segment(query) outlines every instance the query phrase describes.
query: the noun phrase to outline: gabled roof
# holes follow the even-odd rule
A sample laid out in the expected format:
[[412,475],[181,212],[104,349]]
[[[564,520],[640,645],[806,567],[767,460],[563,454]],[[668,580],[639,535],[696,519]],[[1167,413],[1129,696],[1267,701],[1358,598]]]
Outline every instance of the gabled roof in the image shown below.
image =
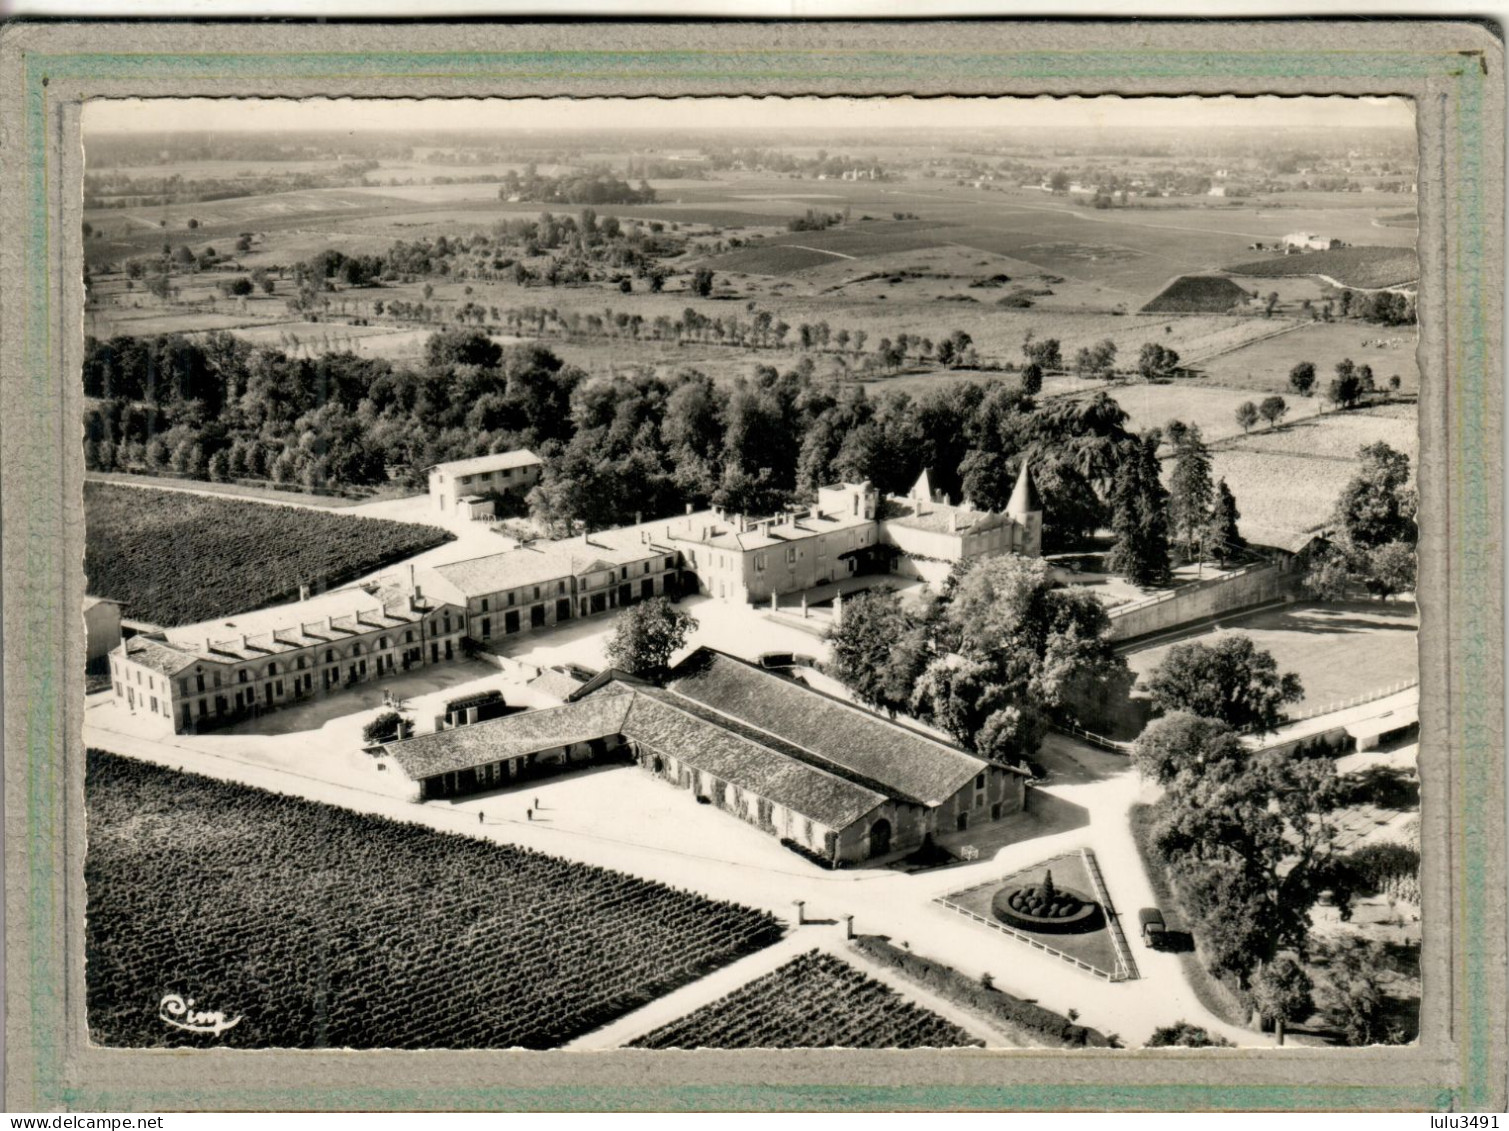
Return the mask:
[[1043,505],[1028,467],[1024,462],[1007,508],[1008,513],[1015,515],[1044,511]]
[[926,805],[940,804],[990,764],[960,749],[891,722],[864,709],[711,649],[701,648],[672,670],[668,688],[744,725],[784,741],[810,763],[862,781],[900,799]]
[[388,745],[385,749],[412,781],[433,776],[622,733],[623,720],[630,703],[631,693],[622,689],[616,694],[597,696],[561,706],[517,713],[496,719],[435,732]]
[[178,647],[168,642],[141,635],[126,638],[121,645],[126,659],[149,668],[166,676],[172,676],[195,663],[201,658],[195,652]]

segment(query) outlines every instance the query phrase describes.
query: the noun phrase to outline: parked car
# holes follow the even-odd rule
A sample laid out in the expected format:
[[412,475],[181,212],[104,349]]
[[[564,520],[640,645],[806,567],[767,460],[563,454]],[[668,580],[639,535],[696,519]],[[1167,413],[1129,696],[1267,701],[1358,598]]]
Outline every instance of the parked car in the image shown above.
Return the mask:
[[1144,942],[1150,949],[1158,950],[1163,948],[1167,933],[1165,920],[1160,910],[1156,908],[1144,908],[1139,911],[1139,920],[1141,935]]

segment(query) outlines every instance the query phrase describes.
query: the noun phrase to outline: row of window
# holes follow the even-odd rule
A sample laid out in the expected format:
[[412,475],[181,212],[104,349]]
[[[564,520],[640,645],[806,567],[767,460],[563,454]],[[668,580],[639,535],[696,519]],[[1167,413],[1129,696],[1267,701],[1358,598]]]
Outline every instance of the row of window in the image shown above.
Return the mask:
[[[604,578],[598,585],[611,585],[629,580],[631,567],[626,565],[603,575],[596,574],[582,576],[578,581],[579,589],[584,590],[594,587],[594,578]],[[491,595],[480,599],[478,610],[484,614],[494,610],[493,601],[497,599],[503,602],[498,608],[512,608],[516,606],[525,590],[521,589]],[[663,565],[657,566],[655,561],[647,560],[640,563],[640,576],[652,574],[658,567],[668,571],[675,569],[676,558],[673,554],[663,558]],[[545,589],[549,587],[548,583],[544,586],[537,585],[530,587],[532,591],[531,600],[539,602]],[[563,579],[555,582],[555,592],[558,597],[567,594],[567,582]]]

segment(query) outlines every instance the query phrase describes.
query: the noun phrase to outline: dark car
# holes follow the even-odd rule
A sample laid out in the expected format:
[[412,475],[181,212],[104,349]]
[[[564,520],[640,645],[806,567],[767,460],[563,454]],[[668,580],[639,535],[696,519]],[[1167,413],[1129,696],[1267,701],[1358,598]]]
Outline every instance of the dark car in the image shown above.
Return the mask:
[[1143,941],[1149,948],[1157,950],[1162,949],[1166,939],[1166,924],[1161,911],[1156,908],[1144,908],[1139,911],[1139,919],[1140,929]]

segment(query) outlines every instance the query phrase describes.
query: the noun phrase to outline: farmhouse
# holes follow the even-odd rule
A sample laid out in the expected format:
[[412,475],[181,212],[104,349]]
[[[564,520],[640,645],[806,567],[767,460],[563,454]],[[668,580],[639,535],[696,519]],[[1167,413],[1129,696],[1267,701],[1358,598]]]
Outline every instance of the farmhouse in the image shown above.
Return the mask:
[[625,759],[798,849],[832,863],[857,862],[919,847],[928,837],[960,832],[1022,810],[1026,799],[1026,772],[994,764],[793,680],[704,647],[675,667],[663,688],[611,669],[573,694],[566,704],[392,743],[385,751],[411,781],[419,800],[467,795],[586,763]]
[[416,584],[390,583],[339,590],[290,605],[272,607],[218,621],[197,624],[129,637],[109,654],[114,700],[128,710],[160,721],[161,729],[180,733],[222,725],[402,670],[460,659],[466,628],[464,608],[427,595]]
[[1328,250],[1340,247],[1342,242],[1338,239],[1319,235],[1313,233],[1298,232],[1285,235],[1280,245],[1287,249],[1310,250]]
[[529,450],[517,450],[434,465],[427,469],[429,476],[429,493],[441,514],[477,518],[491,517],[494,510],[494,498],[504,494],[523,495],[540,480],[542,460]]

